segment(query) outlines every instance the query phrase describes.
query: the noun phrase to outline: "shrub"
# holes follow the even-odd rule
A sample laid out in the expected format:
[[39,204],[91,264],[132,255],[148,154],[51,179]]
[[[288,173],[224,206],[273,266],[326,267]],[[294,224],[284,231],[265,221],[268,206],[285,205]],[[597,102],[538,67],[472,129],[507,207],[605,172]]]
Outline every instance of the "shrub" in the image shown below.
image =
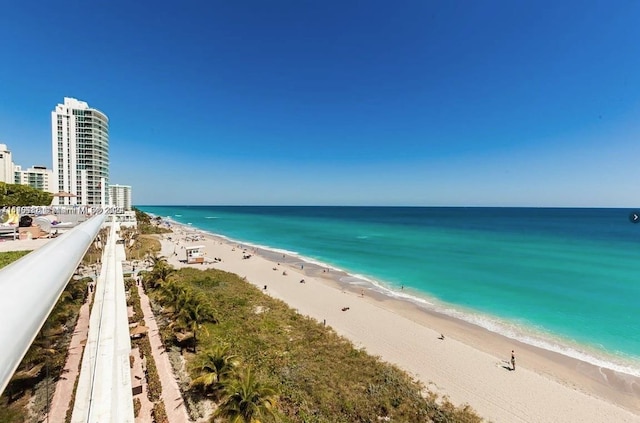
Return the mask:
[[133,403],[134,417],[138,417],[140,412],[141,406],[141,402],[139,398],[134,398],[133,401]]
[[140,343],[140,350],[146,359],[146,366],[147,392],[149,400],[153,402],[160,400],[162,388],[155,361],[152,355],[151,347],[148,337],[143,337]]
[[168,423],[168,415],[167,417],[165,406],[163,402],[159,402],[155,404],[154,405],[152,411],[152,415],[154,423]]
[[[200,298],[215,305],[219,324],[205,323],[206,331],[200,331],[198,340],[202,352],[226,343],[243,364],[260,372],[258,376],[280,392],[278,404],[278,422],[374,422],[384,418],[393,421],[427,421],[475,423],[482,420],[467,406],[456,407],[445,399],[440,401],[435,394],[423,397],[423,386],[413,381],[407,373],[394,366],[368,354],[320,323],[297,313],[281,301],[269,297],[236,275],[213,269],[203,271],[187,268],[174,273],[172,282],[182,284]],[[190,389],[185,393],[188,397],[186,402],[202,400],[203,396],[198,390]],[[163,329],[171,327],[173,323],[163,318],[158,321],[161,326],[161,334],[168,334]],[[195,369],[194,356],[187,355],[188,368]],[[192,371],[192,377],[197,378],[200,374]],[[264,311],[256,314],[257,308]]]

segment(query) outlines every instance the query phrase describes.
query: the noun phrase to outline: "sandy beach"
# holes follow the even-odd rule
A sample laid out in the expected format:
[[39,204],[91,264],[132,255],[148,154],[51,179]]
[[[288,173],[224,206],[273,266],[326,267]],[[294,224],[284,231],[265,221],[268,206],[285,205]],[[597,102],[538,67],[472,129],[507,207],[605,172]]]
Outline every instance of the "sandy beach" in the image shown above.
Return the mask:
[[[339,279],[347,274],[302,261],[300,258],[246,246],[184,226],[174,225],[174,233],[163,237],[161,254],[169,258],[169,263],[176,267],[216,268],[238,274],[271,296],[282,300],[300,313],[324,322],[356,345],[407,371],[431,390],[448,397],[456,404],[469,404],[485,419],[496,422],[640,422],[640,380],[635,377],[596,367],[588,363],[512,340],[463,321],[428,311],[410,302],[384,296],[364,286],[358,287],[343,284]],[[204,245],[207,259],[205,264],[185,264],[185,246]],[[516,371],[511,370],[511,350],[516,356]]]

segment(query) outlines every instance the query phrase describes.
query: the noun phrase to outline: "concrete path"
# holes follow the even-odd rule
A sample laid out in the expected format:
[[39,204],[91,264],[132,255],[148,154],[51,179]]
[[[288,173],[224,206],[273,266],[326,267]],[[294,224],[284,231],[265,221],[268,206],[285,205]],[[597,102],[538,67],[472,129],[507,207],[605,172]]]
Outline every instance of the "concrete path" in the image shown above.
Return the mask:
[[161,398],[165,405],[169,423],[183,423],[192,421],[189,417],[180,391],[167,353],[166,353],[159,334],[157,323],[154,315],[151,309],[149,299],[141,286],[138,286],[138,291],[140,295],[140,300],[146,326],[149,328],[148,334],[151,346],[153,358],[154,358],[162,386],[162,394]]
[[14,240],[0,240],[0,252],[16,251],[20,251],[35,250],[41,247],[51,241],[48,237],[43,239]]
[[78,319],[72,337],[70,344],[66,362],[56,386],[51,405],[50,412],[49,421],[54,422],[64,422],[66,417],[67,410],[70,404],[76,379],[78,379],[80,363],[85,343],[87,339],[89,324],[89,314],[93,291],[87,297],[87,301],[81,306]]
[[153,420],[151,416],[151,412],[153,405],[146,394],[148,389],[139,350],[138,348],[133,348],[131,353],[134,358],[134,363],[131,374],[132,378],[132,385],[135,389],[138,385],[142,387],[140,394],[134,396],[134,400],[136,398],[140,399],[141,407],[139,413],[135,420],[136,423],[153,423]]

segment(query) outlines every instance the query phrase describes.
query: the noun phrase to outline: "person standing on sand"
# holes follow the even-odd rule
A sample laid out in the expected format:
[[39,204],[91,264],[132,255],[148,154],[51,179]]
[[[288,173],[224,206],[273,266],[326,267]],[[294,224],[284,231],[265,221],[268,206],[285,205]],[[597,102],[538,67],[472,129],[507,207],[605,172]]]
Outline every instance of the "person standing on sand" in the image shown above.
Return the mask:
[[511,355],[511,360],[512,370],[515,371],[516,367],[515,354],[513,349]]

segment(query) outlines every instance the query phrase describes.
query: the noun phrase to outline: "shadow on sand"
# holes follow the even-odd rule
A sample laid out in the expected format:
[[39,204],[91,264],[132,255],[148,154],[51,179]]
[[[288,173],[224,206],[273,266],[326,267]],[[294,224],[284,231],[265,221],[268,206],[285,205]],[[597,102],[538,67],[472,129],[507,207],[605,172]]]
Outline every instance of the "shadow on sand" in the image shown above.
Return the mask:
[[511,366],[509,362],[505,361],[501,362],[503,363],[501,367],[509,371],[513,371],[514,370]]

